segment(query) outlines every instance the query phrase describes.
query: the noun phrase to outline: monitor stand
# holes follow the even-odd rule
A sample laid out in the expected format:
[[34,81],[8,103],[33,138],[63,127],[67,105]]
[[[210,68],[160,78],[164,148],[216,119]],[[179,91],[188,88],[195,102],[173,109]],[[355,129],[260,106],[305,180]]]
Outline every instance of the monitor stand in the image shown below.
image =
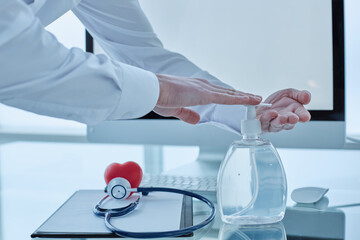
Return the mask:
[[168,171],[164,172],[164,174],[171,175],[179,176],[212,177],[216,177],[222,160],[223,160],[228,149],[223,147],[208,147],[200,146],[198,158],[194,161],[188,164],[186,164],[178,168]]

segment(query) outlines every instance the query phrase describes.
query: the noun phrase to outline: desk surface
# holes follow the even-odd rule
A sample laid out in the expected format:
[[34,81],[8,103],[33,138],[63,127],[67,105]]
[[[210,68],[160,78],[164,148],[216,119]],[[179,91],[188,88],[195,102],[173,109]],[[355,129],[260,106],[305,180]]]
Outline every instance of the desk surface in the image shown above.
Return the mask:
[[234,227],[222,223],[218,215],[212,226],[196,234],[194,237],[201,236],[201,239],[207,240],[214,239],[230,240],[241,239],[271,239],[278,240],[287,239],[291,240],[306,239],[308,240],[333,239],[355,240],[360,238],[360,205],[335,209],[328,209],[320,210],[312,208],[288,207],[286,213],[285,218],[280,223],[269,225]]
[[[288,206],[285,217],[282,222],[268,225],[250,226],[236,227],[222,223],[218,214],[213,222],[204,228],[195,232],[193,237],[187,237],[181,239],[200,239],[209,240],[220,239],[224,240],[253,239],[262,239],[281,240],[285,239],[294,240],[302,239],[313,240],[329,239],[340,240],[352,240],[359,239],[360,235],[360,204],[341,206],[337,208],[325,208],[329,201],[325,198],[322,204],[307,206]],[[194,223],[199,222],[208,216],[209,210],[202,202],[194,201]],[[211,198],[213,196],[207,196]]]
[[[116,145],[116,150],[109,149],[108,146],[81,145],[37,144],[26,144],[22,143],[1,147],[0,172],[0,240],[26,239],[30,240],[31,233],[36,229],[75,191],[79,189],[99,189],[104,188],[103,171],[109,163],[115,159],[110,157],[123,155],[122,148]],[[327,195],[331,206],[353,204],[360,203],[360,151],[316,150],[284,150],[280,149],[279,152],[283,160],[288,179],[289,194],[294,188],[311,185],[331,188]],[[303,235],[311,233],[312,238],[300,238],[304,239],[315,239],[316,234],[330,238],[329,234],[334,234],[337,239],[355,240],[360,239],[360,206],[344,207],[326,212],[310,211],[297,219],[304,219],[300,224],[296,222],[298,212],[293,209],[287,213],[292,213],[291,219],[283,221],[284,229],[281,224],[269,228],[253,229],[232,229],[221,224],[218,216],[211,227],[196,232],[193,239],[201,236],[206,240],[222,238],[228,240],[245,238],[246,234],[251,235],[250,239],[262,239],[261,236],[275,236],[270,239],[285,239],[280,236],[291,235],[288,239],[300,239],[293,236],[298,233]],[[194,207],[195,221],[205,217],[206,207],[195,202]],[[320,219],[317,223],[312,225],[315,229],[306,229],[306,223],[310,223],[306,217],[313,220]],[[288,198],[288,206],[291,207],[295,204]],[[132,147],[125,146],[124,152]],[[171,163],[165,158],[167,166]],[[109,159],[103,159],[108,153]],[[138,152],[139,148],[133,151]],[[175,156],[172,156],[174,163]]]

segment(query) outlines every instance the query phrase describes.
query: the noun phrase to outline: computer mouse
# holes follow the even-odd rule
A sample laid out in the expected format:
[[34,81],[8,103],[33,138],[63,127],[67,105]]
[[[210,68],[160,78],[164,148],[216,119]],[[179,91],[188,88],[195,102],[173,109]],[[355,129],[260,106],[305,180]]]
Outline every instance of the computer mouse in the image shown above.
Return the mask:
[[310,187],[302,187],[304,188],[300,188],[293,190],[293,192],[291,194],[291,198],[294,202],[299,203],[306,204],[315,203],[321,200],[328,191],[329,190],[328,188]]

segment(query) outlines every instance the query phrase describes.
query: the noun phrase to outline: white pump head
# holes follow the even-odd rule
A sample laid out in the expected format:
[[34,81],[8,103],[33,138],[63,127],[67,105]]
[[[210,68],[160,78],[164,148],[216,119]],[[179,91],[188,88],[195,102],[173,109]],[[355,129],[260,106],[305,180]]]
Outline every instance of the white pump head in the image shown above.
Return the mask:
[[247,110],[246,113],[246,119],[241,121],[241,131],[242,135],[256,135],[261,134],[261,125],[260,121],[256,118],[256,107],[259,106],[271,106],[272,104],[261,103],[258,105],[245,105]]

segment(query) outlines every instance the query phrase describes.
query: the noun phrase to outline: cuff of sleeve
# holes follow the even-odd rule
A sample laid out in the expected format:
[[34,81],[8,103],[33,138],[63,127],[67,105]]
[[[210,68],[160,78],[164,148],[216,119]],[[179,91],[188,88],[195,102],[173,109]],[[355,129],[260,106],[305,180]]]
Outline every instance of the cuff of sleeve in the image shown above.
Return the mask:
[[241,105],[216,105],[214,112],[213,118],[213,122],[216,122],[223,125],[227,128],[236,132],[239,133],[241,132],[241,120],[245,119],[246,110],[245,106]]
[[128,119],[137,118],[145,115],[151,111],[155,106],[157,102],[159,95],[159,83],[158,79],[154,73],[135,67],[126,64],[118,63],[122,72],[122,76],[119,82],[119,86],[121,87],[121,95],[120,100],[116,108],[113,112],[109,118],[109,120],[122,119]]
[[240,134],[241,130],[241,120],[245,118],[245,114],[246,110],[244,106],[240,105],[227,105],[211,104],[207,105],[197,106],[190,108],[200,114],[200,120],[199,125],[204,123],[213,125],[226,130]]

